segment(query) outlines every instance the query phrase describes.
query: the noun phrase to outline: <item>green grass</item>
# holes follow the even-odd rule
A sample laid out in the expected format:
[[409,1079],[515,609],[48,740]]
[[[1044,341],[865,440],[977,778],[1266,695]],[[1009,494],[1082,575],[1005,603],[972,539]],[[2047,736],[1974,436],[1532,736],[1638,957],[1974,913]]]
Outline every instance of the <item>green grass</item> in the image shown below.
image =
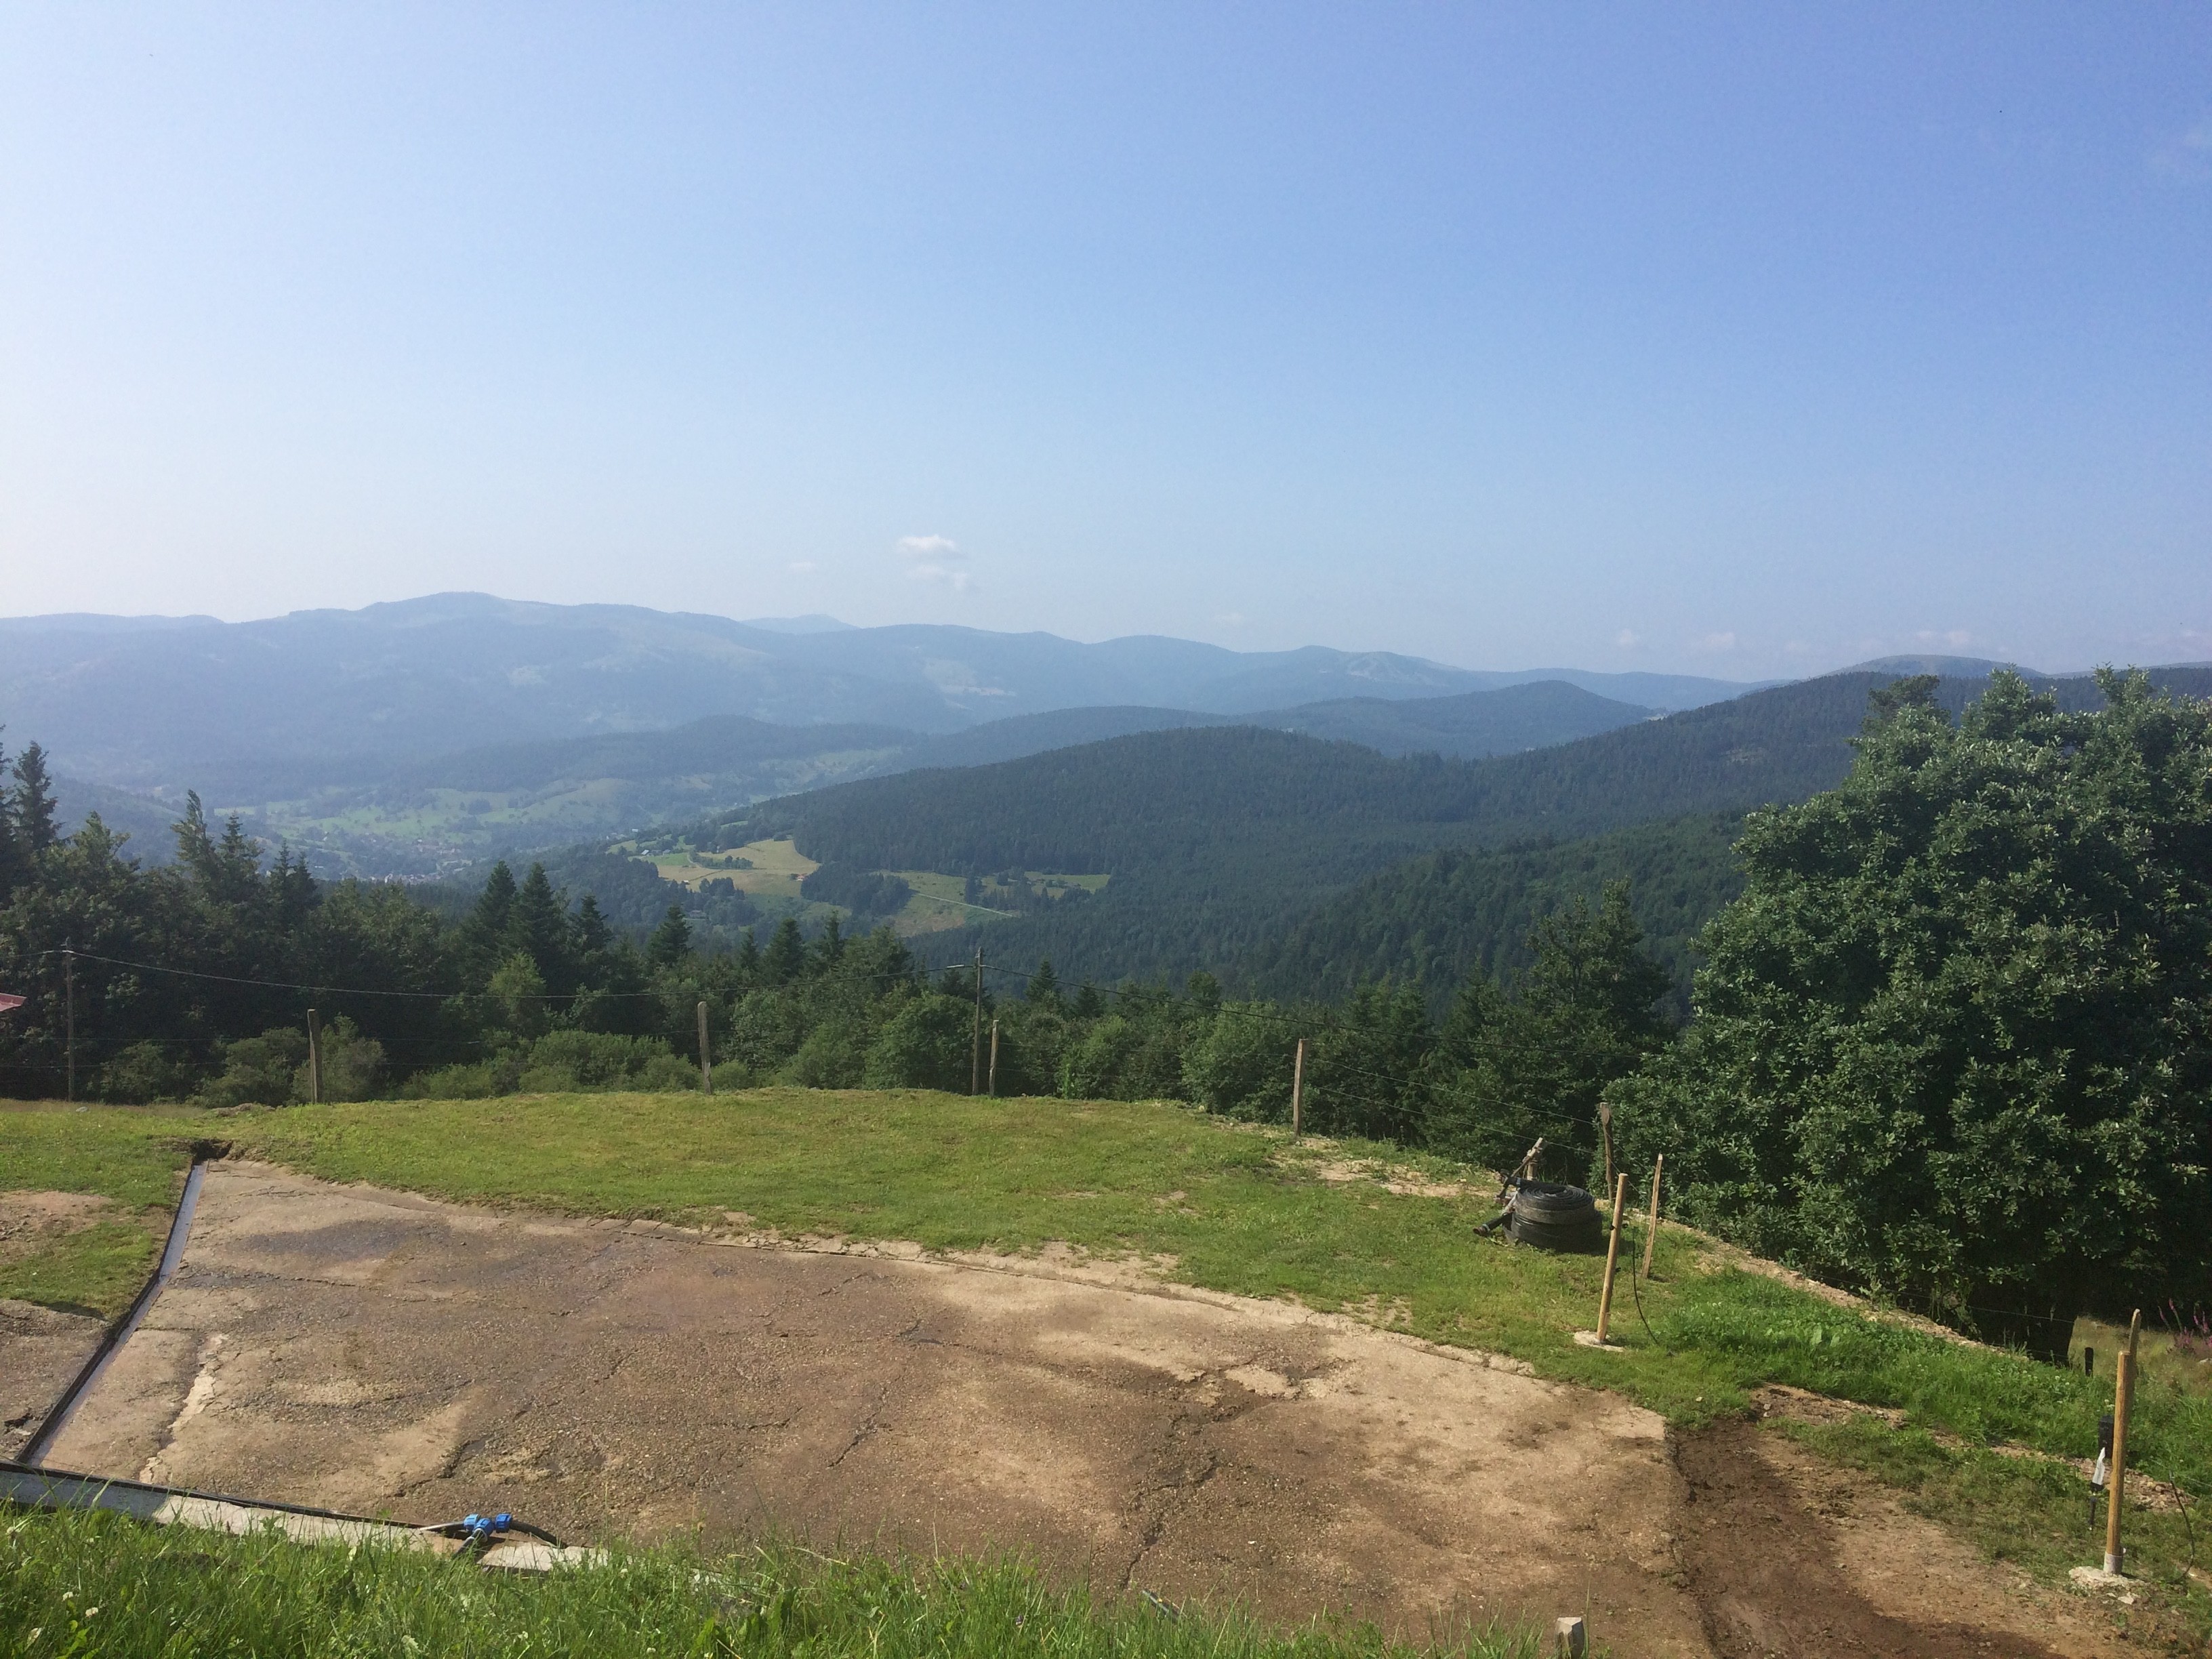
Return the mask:
[[27,1256],[0,1261],[0,1297],[28,1302],[70,1312],[93,1314],[105,1320],[117,1318],[130,1304],[152,1270],[159,1243],[147,1226],[131,1222],[102,1219],[60,1237]]
[[92,1194],[112,1200],[115,1210],[73,1231],[54,1235],[29,1254],[0,1258],[0,1297],[112,1318],[124,1312],[150,1273],[189,1158],[190,1124],[204,1120],[105,1107],[77,1109],[50,1105],[9,1105],[0,1109],[0,1190]]
[[[144,1525],[97,1513],[26,1514],[0,1520],[0,1635],[24,1656],[345,1655],[439,1656],[566,1655],[816,1659],[1046,1656],[1127,1659],[1370,1659],[1411,1653],[1364,1626],[1277,1632],[1227,1611],[1164,1612],[1142,1601],[1096,1601],[1079,1589],[1053,1589],[1018,1561],[830,1559],[800,1550],[769,1548],[720,1561],[672,1550],[617,1552],[606,1565],[539,1577],[489,1575],[471,1565],[407,1552],[292,1545],[269,1533],[244,1539]],[[1538,1652],[1527,1632],[1473,1633],[1443,1651],[1491,1659]]]

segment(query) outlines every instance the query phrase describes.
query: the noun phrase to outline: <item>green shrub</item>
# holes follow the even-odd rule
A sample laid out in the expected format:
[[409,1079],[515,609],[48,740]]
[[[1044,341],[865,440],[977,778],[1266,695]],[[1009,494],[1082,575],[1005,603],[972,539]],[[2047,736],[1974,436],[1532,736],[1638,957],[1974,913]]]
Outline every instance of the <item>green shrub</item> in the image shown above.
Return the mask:
[[881,1028],[867,1052],[864,1072],[866,1086],[879,1088],[927,1088],[965,1092],[970,1085],[974,1014],[972,1005],[939,993],[923,993],[910,996]]
[[301,1097],[295,1085],[307,1054],[307,1041],[304,1031],[292,1026],[270,1029],[260,1036],[237,1040],[220,1045],[224,1071],[202,1086],[196,1098],[201,1104],[226,1107],[247,1103],[286,1104]]
[[192,1093],[197,1079],[195,1071],[168,1043],[150,1040],[129,1044],[100,1068],[94,1090],[99,1099],[112,1103],[137,1104],[184,1098]]

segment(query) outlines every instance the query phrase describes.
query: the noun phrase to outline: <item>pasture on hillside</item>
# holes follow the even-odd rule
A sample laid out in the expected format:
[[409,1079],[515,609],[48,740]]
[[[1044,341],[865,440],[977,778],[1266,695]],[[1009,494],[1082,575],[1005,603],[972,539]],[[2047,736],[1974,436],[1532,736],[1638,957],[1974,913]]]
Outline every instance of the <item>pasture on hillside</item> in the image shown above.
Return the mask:
[[[932,1093],[772,1089],[733,1095],[583,1095],[206,1111],[36,1107],[0,1110],[0,1152],[9,1185],[99,1194],[133,1213],[173,1187],[196,1140],[335,1183],[359,1182],[495,1209],[659,1221],[703,1231],[908,1244],[937,1259],[972,1252],[1020,1259],[1051,1250],[1215,1292],[1341,1314],[1437,1344],[1510,1356],[1544,1378],[1615,1392],[1659,1413],[1680,1434],[1776,1407],[1778,1387],[1874,1407],[1773,1425],[1818,1458],[1869,1473],[1986,1552],[2051,1584],[2096,1552],[2085,1486],[2071,1462],[2092,1451],[2110,1380],[1967,1343],[1753,1270],[1705,1237],[1668,1226],[1650,1279],[1624,1277],[1613,1317],[1619,1351],[1596,1353],[1571,1339],[1594,1318],[1601,1260],[1542,1255],[1475,1234],[1493,1212],[1494,1176],[1379,1145],[1292,1137],[1170,1104],[981,1099]],[[2185,1355],[2153,1368],[2139,1395],[2133,1442],[2137,1466],[2178,1496],[2212,1489],[2212,1408]],[[2200,1629],[2212,1623],[2212,1601],[2188,1579],[2193,1524],[2176,1501],[2130,1520],[2131,1562],[2168,1616]],[[85,1233],[65,1233],[9,1267],[10,1294],[37,1297],[40,1284],[104,1284],[76,1302],[111,1312],[140,1270]],[[1640,1256],[1640,1223],[1631,1223],[1626,1256]]]

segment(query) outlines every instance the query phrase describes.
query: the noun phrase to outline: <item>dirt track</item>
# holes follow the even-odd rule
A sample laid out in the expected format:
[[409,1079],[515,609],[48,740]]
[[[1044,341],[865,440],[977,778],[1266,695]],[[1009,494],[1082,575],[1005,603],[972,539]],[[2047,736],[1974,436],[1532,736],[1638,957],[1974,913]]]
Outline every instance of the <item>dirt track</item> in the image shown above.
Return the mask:
[[[1618,1654],[2075,1655],[2113,1651],[2096,1607],[2028,1589],[1954,1546],[1931,1557],[1911,1518],[1867,1505],[1853,1544],[1808,1497],[1786,1445],[1746,1425],[1668,1448],[1658,1419],[1613,1396],[1535,1381],[1515,1368],[1286,1306],[1182,1291],[1103,1270],[731,1247],[655,1229],[487,1213],[245,1164],[211,1166],[184,1267],[60,1439],[53,1465],[431,1521],[498,1505],[569,1536],[787,1534],[925,1551],[1022,1547],[1052,1572],[1168,1597],[1236,1598],[1278,1620],[1343,1611],[1418,1637],[1467,1622],[1581,1613]],[[1895,1572],[1895,1538],[1929,1573]]]

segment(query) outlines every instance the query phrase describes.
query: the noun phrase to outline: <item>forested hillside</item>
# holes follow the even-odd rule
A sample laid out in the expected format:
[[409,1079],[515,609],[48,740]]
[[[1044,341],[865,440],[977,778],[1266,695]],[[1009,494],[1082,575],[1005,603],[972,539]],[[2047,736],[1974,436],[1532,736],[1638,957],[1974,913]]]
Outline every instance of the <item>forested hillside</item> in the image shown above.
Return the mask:
[[1397,860],[1446,848],[1498,848],[1517,842],[1573,840],[1661,818],[1729,812],[1802,798],[1841,780],[1870,690],[1887,677],[1855,673],[1782,687],[1553,748],[1481,762],[1385,757],[1363,747],[1249,727],[1160,732],[1044,754],[1000,765],[871,780],[763,805],[744,816],[744,836],[790,834],[810,858],[862,869],[927,870],[981,876],[1012,868],[1111,874],[1104,893],[965,935],[935,935],[925,945],[936,960],[969,952],[979,941],[1005,960],[1050,959],[1101,979],[1177,975],[1204,965],[1231,975],[1294,918]]
[[1562,681],[1547,681],[1452,696],[1391,702],[1369,697],[1342,699],[1253,715],[1250,721],[1328,739],[1359,743],[1391,757],[1432,752],[1462,758],[1479,758],[1571,742],[1652,718],[1660,711],[1600,696]]
[[1267,939],[1237,967],[1236,982],[1261,995],[1288,1000],[1338,1000],[1366,983],[1389,978],[1417,987],[1434,1013],[1474,975],[1501,981],[1530,965],[1529,936],[1540,919],[1580,896],[1595,900],[1608,883],[1626,880],[1645,951],[1667,969],[1676,987],[1669,1005],[1678,1016],[1686,1015],[1693,936],[1742,886],[1729,848],[1742,823],[1739,814],[1723,813],[1668,819],[1580,840],[1490,849],[1444,849],[1404,861],[1358,883]]

